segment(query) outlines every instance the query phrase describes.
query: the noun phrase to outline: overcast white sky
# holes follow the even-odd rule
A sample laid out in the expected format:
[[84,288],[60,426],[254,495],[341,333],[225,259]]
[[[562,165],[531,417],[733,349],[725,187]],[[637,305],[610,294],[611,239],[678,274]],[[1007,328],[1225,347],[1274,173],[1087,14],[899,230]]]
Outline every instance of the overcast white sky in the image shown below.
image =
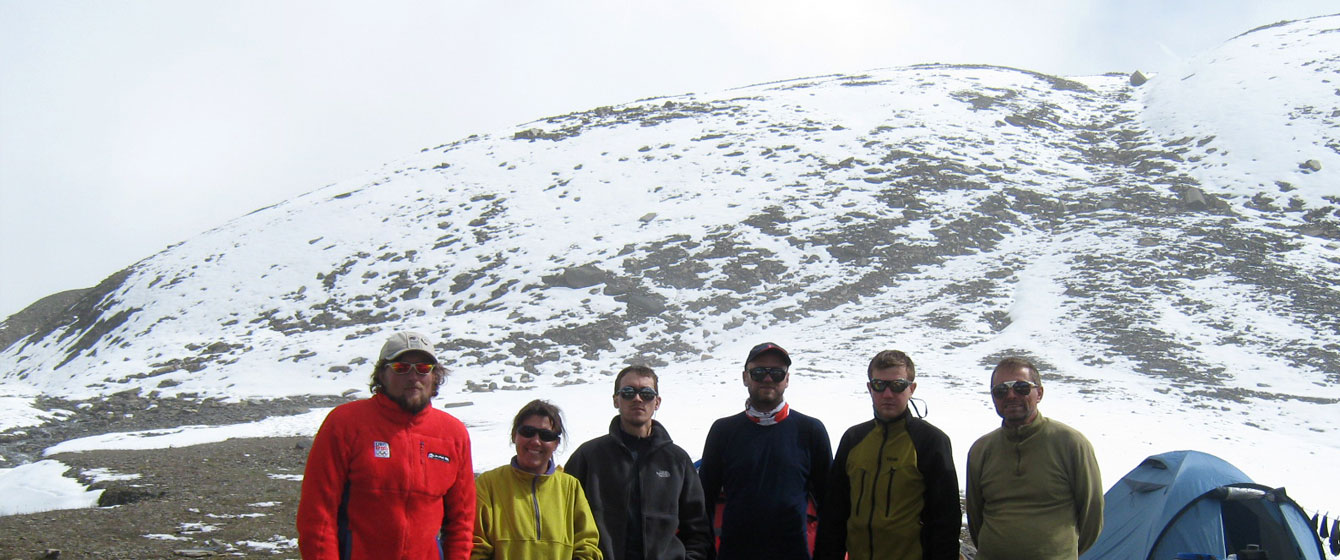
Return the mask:
[[559,0],[393,1],[0,0],[0,319],[44,296],[66,289],[90,287],[117,270],[230,219],[440,144],[557,114],[658,96],[712,91],[776,80],[931,62],[998,64],[1065,76],[1134,71],[1157,72],[1261,24],[1340,12],[1334,0],[968,0],[929,2],[910,0],[684,0],[670,2]]

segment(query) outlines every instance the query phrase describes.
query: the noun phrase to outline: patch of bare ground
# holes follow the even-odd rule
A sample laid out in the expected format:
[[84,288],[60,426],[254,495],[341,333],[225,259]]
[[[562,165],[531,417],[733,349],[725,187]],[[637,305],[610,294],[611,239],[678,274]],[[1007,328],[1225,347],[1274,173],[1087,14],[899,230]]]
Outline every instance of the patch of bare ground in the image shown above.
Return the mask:
[[223,556],[297,558],[295,517],[310,439],[302,437],[240,439],[178,448],[134,451],[116,450],[58,454],[50,457],[72,467],[67,476],[78,476],[90,469],[105,469],[121,475],[139,474],[140,478],[96,483],[92,487],[104,489],[103,500],[114,497],[128,503],[107,507],[54,511],[0,517],[0,559],[71,558],[142,559]]

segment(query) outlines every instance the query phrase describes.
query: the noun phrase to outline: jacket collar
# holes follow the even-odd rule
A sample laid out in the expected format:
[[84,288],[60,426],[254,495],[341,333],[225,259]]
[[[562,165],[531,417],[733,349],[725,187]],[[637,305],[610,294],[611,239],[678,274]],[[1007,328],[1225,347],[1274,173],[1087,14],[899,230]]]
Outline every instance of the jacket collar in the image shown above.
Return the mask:
[[[659,447],[672,441],[667,431],[662,424],[653,419],[651,433],[647,439],[651,440],[651,446],[653,449]],[[611,421],[609,431],[610,436],[621,446],[625,447],[621,436],[622,430],[620,417],[616,415]]]
[[402,409],[398,404],[382,393],[376,393],[371,399],[375,404],[380,415],[393,422],[399,424],[413,425],[421,422],[428,417],[428,413],[432,408],[431,400],[421,411],[412,414]]
[[553,459],[550,457],[545,473],[541,474],[537,474],[520,468],[515,455],[510,462],[512,472],[520,478],[542,478],[549,477],[560,471]]
[[876,412],[873,412],[873,406],[872,409],[872,413],[876,422],[880,425],[887,427],[896,423],[905,421],[909,418],[911,410],[910,405],[909,408],[905,409],[903,413],[896,417],[888,420],[881,419]]
[[1001,429],[1005,436],[1008,440],[1017,442],[1025,440],[1038,433],[1048,422],[1039,411],[1033,421],[1025,425],[1015,428],[1005,427],[1002,421]]

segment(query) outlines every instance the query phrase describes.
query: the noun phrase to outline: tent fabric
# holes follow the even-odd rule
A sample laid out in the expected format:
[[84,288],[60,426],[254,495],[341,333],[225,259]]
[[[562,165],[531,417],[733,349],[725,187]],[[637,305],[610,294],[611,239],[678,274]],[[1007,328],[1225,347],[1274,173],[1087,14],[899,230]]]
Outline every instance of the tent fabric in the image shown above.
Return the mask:
[[1225,550],[1244,539],[1280,550],[1271,552],[1271,559],[1323,560],[1320,542],[1309,529],[1308,521],[1301,509],[1282,492],[1258,485],[1234,466],[1212,455],[1195,451],[1176,451],[1148,457],[1105,493],[1104,529],[1095,543],[1079,560],[1167,560],[1183,552],[1209,554],[1222,558],[1235,550]]

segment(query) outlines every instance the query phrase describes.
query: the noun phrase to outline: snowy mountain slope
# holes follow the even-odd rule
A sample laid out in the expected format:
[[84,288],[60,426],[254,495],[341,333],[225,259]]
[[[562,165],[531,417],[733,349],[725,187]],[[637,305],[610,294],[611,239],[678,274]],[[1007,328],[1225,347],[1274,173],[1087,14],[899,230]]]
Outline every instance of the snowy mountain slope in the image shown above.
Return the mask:
[[[1278,360],[1335,372],[1334,354],[1287,349],[1306,341],[1335,343],[1334,285],[1309,280],[1335,272],[1321,238],[1296,239],[1267,225],[1288,218],[1210,199],[1217,207],[1192,211],[1177,191],[1199,182],[1178,168],[1179,153],[1136,127],[1141,102],[1120,77],[1102,77],[1083,83],[1001,68],[919,67],[743,88],[714,98],[656,100],[553,118],[507,137],[478,137],[427,151],[386,174],[331,186],[245,217],[134,266],[97,311],[6,351],[9,374],[46,391],[113,391],[140,385],[192,393],[198,367],[236,382],[237,396],[285,393],[287,377],[302,376],[290,391],[344,391],[353,367],[341,341],[378,336],[381,327],[440,315],[456,368],[554,374],[604,368],[642,352],[668,359],[713,352],[712,335],[752,322],[830,314],[832,321],[858,326],[869,319],[831,311],[873,297],[915,302],[944,345],[990,339],[1008,324],[1011,287],[1039,256],[1056,257],[1066,324],[1053,333],[1091,347],[1084,354],[1097,364],[1121,356],[1146,373],[1201,379],[1218,366],[1213,354],[1171,343],[1179,333],[1157,326],[1164,319],[1221,323],[1247,303],[1292,325],[1262,338],[1229,331]],[[576,290],[551,277],[585,266],[596,286]],[[1229,298],[1224,306],[1194,301],[1209,291]],[[316,388],[306,380],[314,369],[329,372]],[[31,372],[53,370],[71,374],[32,379]],[[934,283],[913,296],[907,283]],[[947,281],[945,268],[970,268]]]
[[[1340,202],[1340,191],[1331,173],[1319,172],[1340,166],[1340,69],[1340,28],[1334,15],[1255,29],[1224,43],[1220,48],[1187,61],[1184,68],[1149,82],[1151,91],[1141,117],[1148,129],[1168,138],[1195,138],[1184,154],[1187,172],[1215,191],[1252,199],[1251,207],[1290,209],[1293,213],[1316,212]],[[1319,164],[1320,171],[1308,167],[1309,160]]]
[[[712,376],[737,369],[740,349],[766,338],[779,341],[799,357],[797,374],[827,385],[811,393],[860,402],[848,385],[874,351],[893,346],[913,353],[935,381],[922,389],[962,449],[993,420],[981,392],[989,365],[1008,353],[1032,356],[1048,376],[1050,408],[1118,450],[1142,452],[1122,430],[1182,423],[1251,450],[1311,449],[1296,465],[1305,470],[1335,463],[1340,416],[1340,168],[1335,131],[1338,16],[1252,31],[1189,63],[1184,76],[1157,76],[1142,88],[1117,75],[1065,79],[1011,68],[927,65],[763,84],[712,94],[652,99],[564,115],[427,149],[370,175],[341,182],[247,215],[135,264],[88,292],[70,311],[17,334],[0,355],[0,380],[11,394],[87,398],[134,389],[147,394],[252,398],[341,393],[366,387],[368,360],[388,331],[411,327],[436,337],[456,390],[544,389],[470,397],[503,408],[461,413],[483,431],[514,402],[597,383],[627,362],[646,362],[695,386],[706,400],[739,404]],[[691,450],[707,424],[677,432]],[[823,418],[836,431],[864,413]],[[1173,445],[1154,434],[1140,445]]]

